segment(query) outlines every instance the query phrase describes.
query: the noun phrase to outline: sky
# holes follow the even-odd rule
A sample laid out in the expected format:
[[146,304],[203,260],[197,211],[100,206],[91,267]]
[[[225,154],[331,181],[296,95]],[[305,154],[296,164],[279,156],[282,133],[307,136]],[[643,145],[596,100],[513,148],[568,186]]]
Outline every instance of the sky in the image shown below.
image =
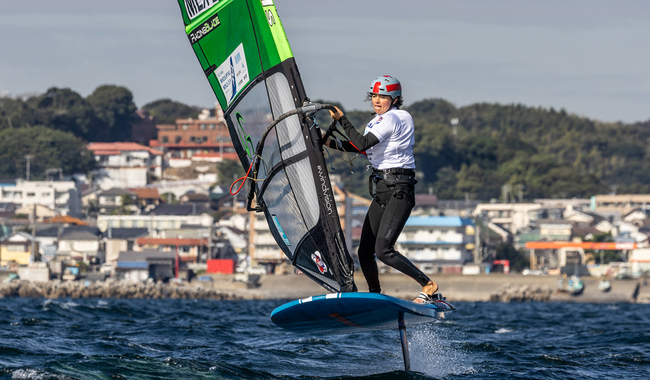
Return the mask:
[[[428,98],[443,98],[459,106],[482,102],[562,109],[574,114],[603,121],[636,122],[650,120],[650,2],[646,0],[602,1],[596,0],[446,0],[354,0],[309,1],[305,0],[274,0],[310,98],[341,102],[346,109],[371,110],[370,105],[363,102],[367,88],[376,76],[393,75],[401,81],[406,105]],[[24,1],[0,0],[0,95],[21,96],[44,93],[50,87],[69,88],[85,96],[104,83],[130,88],[139,107],[154,100],[168,98],[191,105],[211,107],[215,99],[185,35],[177,0],[36,0]]]

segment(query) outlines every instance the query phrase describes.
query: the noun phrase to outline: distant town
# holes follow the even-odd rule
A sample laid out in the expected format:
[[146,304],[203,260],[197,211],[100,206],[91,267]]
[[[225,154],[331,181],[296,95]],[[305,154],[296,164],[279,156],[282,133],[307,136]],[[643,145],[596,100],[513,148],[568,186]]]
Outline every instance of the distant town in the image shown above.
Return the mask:
[[[174,125],[156,124],[153,118],[140,112],[138,123],[133,124],[131,142],[94,142],[87,145],[97,164],[89,175],[63,176],[60,170],[47,172],[47,180],[30,181],[29,158],[24,179],[4,180],[0,185],[0,279],[7,282],[17,279],[36,281],[95,281],[189,282],[217,274],[287,274],[295,271],[275,242],[263,214],[246,211],[245,195],[232,195],[228,186],[217,186],[217,163],[237,159],[221,110],[202,110],[197,119],[178,119]],[[469,199],[443,200],[430,192],[416,195],[416,205],[395,247],[428,274],[488,275],[494,273],[520,273],[529,275],[586,276],[623,279],[642,276],[650,269],[650,223],[646,218],[650,202],[650,195],[595,194],[587,199],[539,199],[526,203],[508,196],[512,189],[503,188],[503,200],[484,203]],[[361,228],[370,200],[350,192],[333,176],[337,207],[350,252],[356,257]],[[391,268],[380,267],[384,273]]]

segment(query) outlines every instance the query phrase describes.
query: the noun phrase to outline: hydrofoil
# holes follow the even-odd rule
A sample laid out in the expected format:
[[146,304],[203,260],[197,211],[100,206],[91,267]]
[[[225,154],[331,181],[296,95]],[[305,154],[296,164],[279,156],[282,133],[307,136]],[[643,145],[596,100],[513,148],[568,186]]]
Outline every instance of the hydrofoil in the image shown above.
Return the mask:
[[405,368],[406,372],[410,370],[410,362],[406,331],[406,326],[429,323],[437,319],[444,318],[444,313],[454,311],[455,307],[438,293],[432,303],[418,303],[376,293],[349,292],[347,293],[335,293],[310,297],[290,302],[276,308],[271,314],[271,320],[278,326],[288,330],[301,333],[312,332],[321,334],[347,334],[365,331],[399,329]]

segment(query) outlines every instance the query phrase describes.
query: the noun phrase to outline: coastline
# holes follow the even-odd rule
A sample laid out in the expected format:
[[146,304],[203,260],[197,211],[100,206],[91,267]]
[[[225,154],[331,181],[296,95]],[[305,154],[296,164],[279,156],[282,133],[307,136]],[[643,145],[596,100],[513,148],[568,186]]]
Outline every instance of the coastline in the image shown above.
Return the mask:
[[[305,276],[297,274],[288,275],[263,275],[255,285],[235,281],[235,275],[211,275],[211,281],[195,281],[184,284],[163,284],[108,281],[100,282],[77,281],[71,282],[54,281],[35,283],[24,281],[13,281],[9,283],[0,283],[0,297],[91,298],[163,298],[236,300],[275,299],[296,299],[328,293],[327,291]],[[451,302],[516,302],[539,301],[543,302],[636,303],[650,303],[650,288],[642,279],[628,280],[610,280],[612,284],[611,290],[605,293],[598,290],[599,278],[583,277],[584,289],[582,294],[574,296],[556,291],[557,276],[527,276],[515,274],[463,275],[453,275],[445,274],[431,277],[439,284],[441,293]],[[381,274],[382,293],[402,299],[413,299],[422,288],[414,281],[403,274]],[[360,291],[368,291],[363,276],[359,273],[354,277]]]

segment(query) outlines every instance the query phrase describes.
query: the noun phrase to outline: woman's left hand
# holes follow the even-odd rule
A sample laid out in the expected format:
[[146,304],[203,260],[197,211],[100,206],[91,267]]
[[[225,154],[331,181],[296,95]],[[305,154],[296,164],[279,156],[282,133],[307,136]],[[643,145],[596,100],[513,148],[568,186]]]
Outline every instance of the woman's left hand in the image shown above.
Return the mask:
[[337,107],[335,107],[336,111],[329,110],[330,114],[333,119],[338,121],[342,116],[344,116],[343,112]]

